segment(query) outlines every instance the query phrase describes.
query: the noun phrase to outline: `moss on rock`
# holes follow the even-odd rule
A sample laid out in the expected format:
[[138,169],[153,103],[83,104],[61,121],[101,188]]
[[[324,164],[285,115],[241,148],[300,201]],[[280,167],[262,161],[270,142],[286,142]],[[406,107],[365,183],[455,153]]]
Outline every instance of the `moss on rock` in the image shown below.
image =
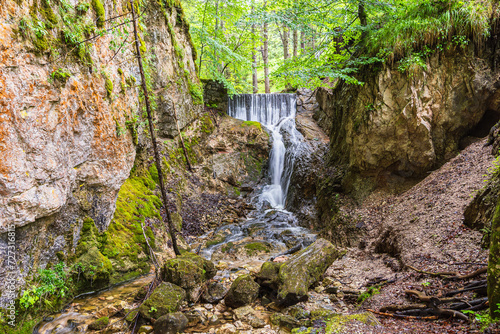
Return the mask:
[[280,286],[278,292],[278,300],[284,304],[293,304],[299,301],[306,299],[308,290],[311,285],[317,282],[327,269],[342,253],[328,241],[324,239],[318,239],[313,244],[297,253],[280,267],[279,274]]
[[108,326],[109,322],[109,317],[105,316],[98,319],[88,325],[88,329],[93,330],[101,330]]
[[271,262],[268,261],[263,263],[259,272],[257,275],[257,280],[260,285],[270,287],[277,290],[279,283],[279,270],[282,264],[283,263]]
[[259,290],[259,286],[248,273],[247,275],[242,275],[235,279],[230,288],[225,298],[225,304],[230,307],[235,308],[247,305],[253,303],[256,299],[258,295]]
[[490,312],[490,316],[493,318],[500,318],[500,252],[500,199],[497,203],[493,217],[490,238],[490,245],[487,278],[488,287],[487,287]]
[[143,318],[150,320],[153,319],[157,319],[166,314],[178,311],[182,303],[186,297],[186,292],[179,286],[166,282],[162,282],[144,302],[139,308],[139,312]]
[[104,27],[105,19],[105,10],[103,4],[100,0],[92,0],[91,3],[96,16],[96,25],[99,29]]
[[186,252],[180,256],[166,261],[161,270],[161,277],[163,281],[175,284],[187,290],[188,294],[188,299],[192,300],[197,297],[191,293],[195,290],[200,287],[202,283],[214,277],[217,272],[213,263],[193,253]]

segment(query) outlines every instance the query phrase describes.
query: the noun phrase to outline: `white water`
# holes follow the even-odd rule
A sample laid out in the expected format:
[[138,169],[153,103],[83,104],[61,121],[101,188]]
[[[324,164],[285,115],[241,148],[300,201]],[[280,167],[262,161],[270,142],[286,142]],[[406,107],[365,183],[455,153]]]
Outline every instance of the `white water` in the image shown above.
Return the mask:
[[[269,170],[270,184],[266,185],[261,193],[259,202],[262,204],[268,202],[271,207],[277,209],[284,209],[294,161],[296,148],[301,143],[302,135],[295,129],[296,99],[295,94],[242,94],[233,96],[229,101],[229,107],[228,114],[232,117],[246,121],[255,121],[259,122],[269,130],[272,136],[273,142],[269,163]],[[286,146],[283,136],[286,136]]]

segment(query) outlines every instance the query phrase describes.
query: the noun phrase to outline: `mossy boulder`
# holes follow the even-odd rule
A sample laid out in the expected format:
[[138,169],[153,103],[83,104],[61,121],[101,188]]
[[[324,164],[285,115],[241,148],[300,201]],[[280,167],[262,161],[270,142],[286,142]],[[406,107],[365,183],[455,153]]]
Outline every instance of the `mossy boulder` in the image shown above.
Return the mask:
[[301,326],[301,323],[297,320],[291,316],[280,313],[275,313],[271,315],[270,320],[273,325],[290,330]]
[[242,275],[235,279],[230,288],[225,298],[225,304],[230,307],[235,308],[247,305],[253,303],[256,299],[258,295],[259,291],[259,286],[254,280],[251,275],[247,274],[246,275]]
[[180,256],[166,261],[161,270],[161,277],[163,281],[175,284],[185,289],[188,294],[188,300],[193,301],[195,300],[201,287],[201,284],[214,277],[216,273],[216,269],[213,263],[193,253],[186,252]]
[[100,288],[105,287],[109,285],[111,275],[113,271],[112,265],[109,259],[102,254],[96,246],[93,246],[84,254],[77,259],[76,262],[78,264],[83,268],[82,275],[85,281],[82,285],[89,284],[93,288]]
[[109,317],[105,316],[98,319],[88,325],[88,329],[93,330],[101,330],[105,328],[109,323]]
[[139,312],[143,318],[150,320],[153,319],[157,319],[166,314],[178,311],[182,303],[186,298],[186,292],[179,286],[166,282],[162,282],[144,302],[139,308]]
[[[335,314],[327,310],[322,310],[325,315],[314,319],[311,311],[311,318],[313,327],[305,327],[295,328],[290,332],[293,334],[303,334],[316,333],[319,327],[314,324],[320,324],[323,333],[344,333],[347,328],[361,325],[362,331],[363,333],[363,326],[366,332],[372,332],[365,326],[380,326],[380,322],[372,314],[367,312],[363,313],[346,315],[339,314]],[[322,320],[320,321],[313,321],[315,320]]]
[[289,305],[294,304],[302,300],[307,299],[307,293],[310,287],[319,280],[326,270],[342,253],[331,243],[324,239],[318,239],[311,245],[297,253],[280,266],[278,275],[280,284],[278,291],[278,301],[283,304]]
[[282,264],[283,263],[271,262],[268,261],[263,263],[259,272],[256,279],[258,283],[262,286],[266,287],[270,287],[274,289],[278,289],[279,285],[279,271]]

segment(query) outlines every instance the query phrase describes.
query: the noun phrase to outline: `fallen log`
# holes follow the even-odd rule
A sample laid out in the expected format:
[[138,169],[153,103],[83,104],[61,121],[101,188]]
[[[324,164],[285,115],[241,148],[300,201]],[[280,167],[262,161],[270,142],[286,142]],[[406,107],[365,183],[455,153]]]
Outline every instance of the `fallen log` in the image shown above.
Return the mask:
[[484,298],[481,298],[465,302],[454,303],[449,306],[450,309],[457,310],[464,310],[475,306],[480,305],[488,301],[488,298],[486,297],[482,297]]
[[446,297],[450,297],[455,295],[458,294],[469,291],[482,290],[488,289],[487,288],[487,284],[485,283],[486,284],[479,285],[461,289],[455,290],[450,291],[445,294]]

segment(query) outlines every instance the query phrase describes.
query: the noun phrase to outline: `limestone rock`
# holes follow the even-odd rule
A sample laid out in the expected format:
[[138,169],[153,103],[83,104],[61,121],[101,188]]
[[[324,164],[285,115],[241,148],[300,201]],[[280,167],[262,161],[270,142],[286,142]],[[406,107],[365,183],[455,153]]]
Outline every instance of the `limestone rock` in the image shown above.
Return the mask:
[[233,311],[235,316],[236,320],[240,320],[249,324],[250,325],[254,328],[260,328],[265,327],[266,323],[263,319],[259,318],[256,311],[250,306],[245,306],[236,309]]
[[419,177],[453,157],[459,148],[460,139],[467,135],[485,137],[496,119],[484,128],[482,120],[489,117],[488,112],[498,113],[500,102],[498,98],[498,69],[493,68],[488,58],[476,57],[473,45],[461,52],[439,52],[429,56],[426,67],[413,77],[397,70],[396,65],[384,64],[379,71],[365,71],[359,78],[365,85],[358,86],[339,81],[333,82],[331,88],[319,88],[316,95],[321,109],[314,115],[331,140],[330,151],[332,162],[348,166],[349,172],[343,186],[361,198],[366,197],[375,187],[413,177]]
[[327,269],[340,255],[340,251],[328,241],[324,239],[318,239],[311,245],[295,254],[287,261],[280,266],[279,273],[280,286],[278,292],[278,301],[284,304],[292,304],[307,298],[307,293],[310,286],[317,282]]
[[188,294],[188,299],[194,301],[198,295],[198,291],[201,287],[202,283],[214,277],[216,273],[216,269],[213,263],[193,253],[185,253],[180,256],[166,261],[161,270],[161,277],[163,281],[175,284],[185,289]]
[[176,312],[174,313],[170,313],[162,316],[155,321],[154,326],[154,334],[176,334],[180,332],[183,332],[186,327],[188,323],[188,320],[184,314],[180,312]]
[[225,298],[225,304],[230,307],[235,308],[243,306],[250,304],[254,302],[258,295],[259,290],[259,286],[253,279],[249,274],[238,276],[232,284]]
[[216,303],[220,301],[225,298],[226,292],[227,292],[225,287],[221,284],[216,282],[213,282],[208,285],[207,290],[203,293],[202,298],[205,302],[210,303]]
[[139,311],[142,317],[146,319],[156,319],[168,313],[176,312],[180,307],[186,296],[186,292],[178,286],[167,282],[162,282],[144,302],[139,308]]

